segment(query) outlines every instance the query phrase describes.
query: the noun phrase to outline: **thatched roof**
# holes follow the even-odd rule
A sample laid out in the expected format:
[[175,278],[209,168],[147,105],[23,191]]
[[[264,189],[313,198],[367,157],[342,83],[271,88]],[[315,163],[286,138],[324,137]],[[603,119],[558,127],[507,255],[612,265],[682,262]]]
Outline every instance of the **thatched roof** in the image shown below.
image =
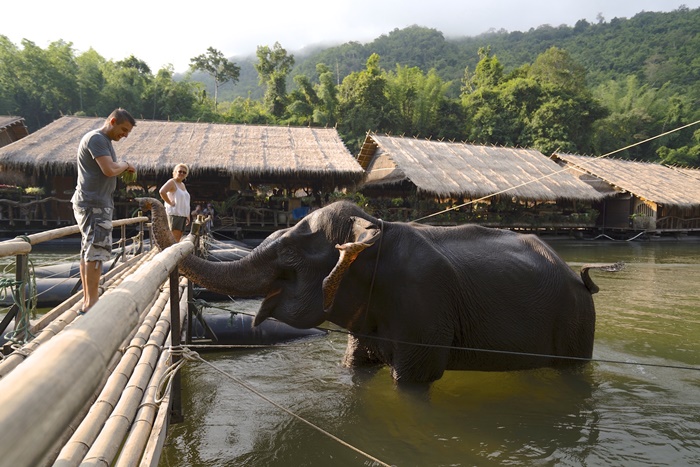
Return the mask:
[[685,167],[671,166],[672,169],[677,171],[685,175],[700,181],[700,169],[691,168]]
[[473,199],[504,192],[509,196],[538,201],[563,199],[598,200],[605,196],[578,179],[536,150],[481,146],[458,143],[421,140],[412,138],[383,136],[371,134],[366,138],[357,160],[368,172],[364,187],[377,187],[399,184],[407,180],[415,185],[418,191],[445,197],[462,196]]
[[[152,171],[158,174],[170,174],[175,163],[187,163],[193,175],[208,171],[222,171],[248,178],[262,176],[275,177],[320,177],[331,175],[337,180],[359,182],[365,174],[334,129],[220,124],[138,120],[129,137],[113,144],[119,159],[127,160],[140,171]],[[75,173],[77,147],[82,136],[89,131],[101,127],[105,119],[65,116],[32,134],[0,150],[0,165],[11,169],[32,170],[54,174]]]
[[700,179],[690,176],[693,172],[684,173],[679,170],[656,163],[640,162],[608,158],[597,158],[585,156],[566,154],[556,154],[552,157],[562,160],[571,167],[599,178],[619,189],[626,191],[643,200],[668,206],[691,207],[700,205]]
[[29,132],[22,117],[16,116],[0,116],[0,147],[7,145],[15,141],[27,136]]
[[14,116],[4,116],[0,115],[0,130],[2,130],[6,128],[7,127],[22,121],[23,119],[22,117]]

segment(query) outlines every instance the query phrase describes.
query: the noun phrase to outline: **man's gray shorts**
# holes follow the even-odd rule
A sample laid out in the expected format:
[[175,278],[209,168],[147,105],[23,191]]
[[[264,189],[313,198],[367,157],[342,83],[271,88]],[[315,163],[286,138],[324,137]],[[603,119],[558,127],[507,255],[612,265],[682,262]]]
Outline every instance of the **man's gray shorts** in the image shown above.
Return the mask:
[[81,247],[81,258],[85,261],[107,261],[111,259],[112,237],[112,208],[86,208],[74,206],[74,215],[80,230],[82,238]]

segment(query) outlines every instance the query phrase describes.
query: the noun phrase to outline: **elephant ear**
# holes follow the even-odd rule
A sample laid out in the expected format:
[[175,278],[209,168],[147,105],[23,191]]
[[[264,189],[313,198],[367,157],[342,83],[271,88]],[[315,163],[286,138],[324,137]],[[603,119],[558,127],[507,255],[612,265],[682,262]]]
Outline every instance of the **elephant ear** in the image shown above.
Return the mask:
[[337,263],[330,273],[323,281],[324,312],[328,313],[332,307],[340,283],[345,274],[353,262],[363,250],[373,245],[382,233],[380,228],[375,224],[365,219],[357,217],[352,217],[352,237],[350,242],[340,245],[334,247],[340,251],[339,259]]

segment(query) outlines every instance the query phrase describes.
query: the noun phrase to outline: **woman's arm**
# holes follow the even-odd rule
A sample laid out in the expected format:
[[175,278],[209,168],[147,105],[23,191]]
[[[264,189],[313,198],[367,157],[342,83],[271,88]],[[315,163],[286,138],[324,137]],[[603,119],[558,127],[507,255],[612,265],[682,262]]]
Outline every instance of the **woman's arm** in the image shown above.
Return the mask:
[[171,202],[171,199],[169,193],[174,192],[176,188],[175,183],[171,178],[160,188],[159,193],[162,198],[166,204],[173,206],[175,205],[174,197]]

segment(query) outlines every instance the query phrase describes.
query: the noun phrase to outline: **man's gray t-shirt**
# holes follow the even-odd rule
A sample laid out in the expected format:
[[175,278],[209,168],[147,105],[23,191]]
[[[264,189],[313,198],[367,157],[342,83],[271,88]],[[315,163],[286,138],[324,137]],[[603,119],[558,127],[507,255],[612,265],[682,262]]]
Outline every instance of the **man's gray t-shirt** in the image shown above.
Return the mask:
[[80,142],[77,155],[78,175],[76,190],[71,200],[74,205],[80,207],[113,207],[113,196],[117,182],[116,177],[109,177],[104,174],[97,163],[95,157],[110,155],[113,161],[116,162],[116,155],[111,140],[99,130],[93,130],[85,135]]

